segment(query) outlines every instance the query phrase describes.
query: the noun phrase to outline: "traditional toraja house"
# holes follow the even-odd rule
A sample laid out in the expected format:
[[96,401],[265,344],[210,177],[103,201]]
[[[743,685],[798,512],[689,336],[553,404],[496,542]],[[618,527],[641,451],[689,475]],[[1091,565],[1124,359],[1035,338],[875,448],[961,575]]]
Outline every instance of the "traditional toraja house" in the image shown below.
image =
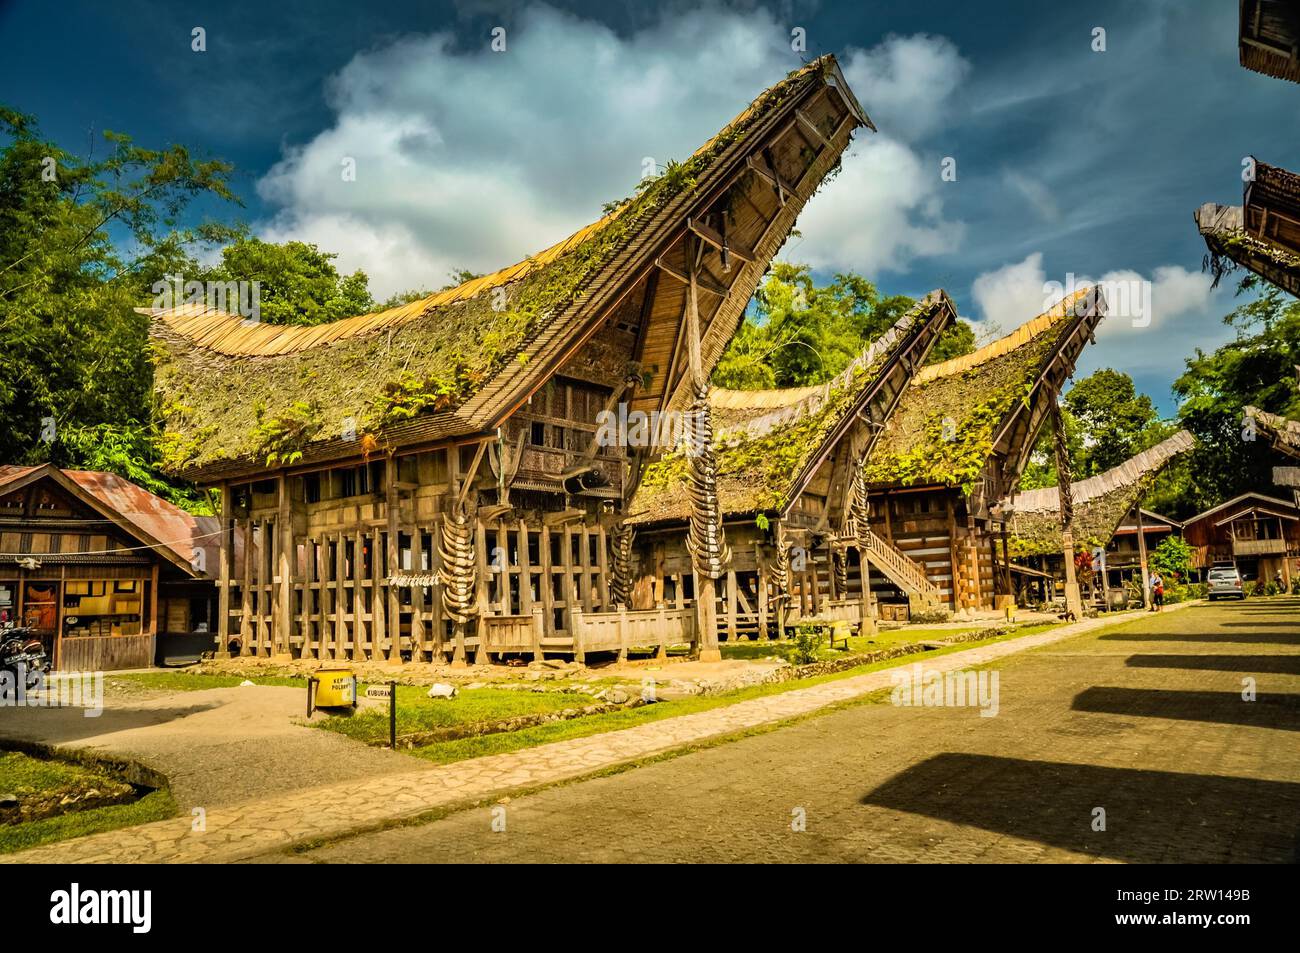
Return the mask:
[[215,590],[208,569],[217,565],[218,519],[193,516],[115,474],[61,469],[48,464],[30,467],[0,466],[0,625],[30,626],[45,644],[56,668],[73,672],[145,667],[176,654],[193,652],[195,632],[210,645],[215,617]]
[[[991,608],[1000,596],[1011,597],[1004,520],[996,504],[1013,495],[1044,423],[1060,414],[1057,395],[1104,314],[1106,302],[1094,288],[1076,292],[1009,335],[970,354],[924,368],[908,388],[867,463],[865,476],[870,492],[871,530],[918,565],[954,610]],[[1068,464],[1058,466],[1068,486]],[[1057,537],[1063,549],[1073,545]]]
[[1288,589],[1300,568],[1300,508],[1293,502],[1260,493],[1246,493],[1186,520],[1183,529],[1184,538],[1193,547],[1195,566],[1205,570],[1217,563],[1235,565],[1244,580],[1281,581]]
[[1239,0],[1239,53],[1241,66],[1268,76],[1300,83],[1300,9],[1293,0]]
[[[838,614],[855,621],[863,619],[868,565],[876,567],[927,597],[938,595],[914,566],[859,525],[862,505],[862,466],[912,378],[924,363],[937,338],[956,317],[954,305],[943,291],[934,291],[913,308],[830,382],[806,387],[751,391],[712,389],[708,401],[716,431],[716,495],[730,554],[717,595],[718,628],[730,638],[779,630],[783,617]],[[689,448],[677,448],[646,467],[627,522],[636,527],[634,605],[647,608],[659,604],[684,605],[697,597],[687,529],[693,509]]]
[[[1190,450],[1195,443],[1191,433],[1181,431],[1104,473],[1071,484],[1070,495],[1073,507],[1071,525],[1075,545],[1079,552],[1109,551],[1118,528],[1130,514],[1135,518],[1140,578],[1145,578],[1147,550],[1140,503],[1151,488],[1162,469],[1177,456]],[[1063,581],[1065,577],[1061,535],[1060,490],[1056,487],[1020,491],[1000,507],[1007,520],[1009,561],[1006,568],[1014,571],[1025,565]],[[1099,576],[1096,587],[1104,595],[1110,584],[1108,576]]]
[[[242,652],[315,658],[464,659],[469,654],[622,648],[645,629],[663,641],[696,640],[693,613],[616,613],[628,590],[628,536],[621,520],[651,446],[601,446],[599,416],[624,404],[634,413],[693,410],[694,438],[709,450],[709,411],[702,389],[764,271],[808,199],[837,164],[856,126],[872,126],[829,55],[798,70],[764,93],[688,160],[669,169],[603,219],[515,266],[398,308],[309,328],[253,324],[194,306],[153,313],[152,332],[159,354],[156,378],[174,473],[219,489],[223,501],[220,572],[219,648],[228,648],[237,632]],[[711,454],[693,460],[691,477],[700,489],[692,515],[695,567],[717,574],[725,547],[712,490]],[[229,542],[237,525],[251,542],[240,565]],[[698,635],[703,656],[716,655],[711,622]]]
[[1261,435],[1268,440],[1271,447],[1283,455],[1295,459],[1300,459],[1300,422],[1283,416],[1266,412],[1249,405],[1245,410],[1245,416],[1252,426],[1257,438]]
[[1242,206],[1222,206],[1212,203],[1204,204],[1195,214],[1195,220],[1208,248],[1206,264],[1217,282],[1227,273],[1240,265],[1295,296],[1300,296],[1300,175],[1253,160],[1253,181],[1247,181]]

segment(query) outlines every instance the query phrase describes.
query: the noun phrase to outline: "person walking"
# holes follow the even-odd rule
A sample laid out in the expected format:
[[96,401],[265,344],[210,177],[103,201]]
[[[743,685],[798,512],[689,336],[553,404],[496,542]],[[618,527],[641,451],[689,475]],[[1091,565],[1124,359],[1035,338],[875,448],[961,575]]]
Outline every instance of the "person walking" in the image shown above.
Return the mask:
[[1150,579],[1150,585],[1152,600],[1151,611],[1156,612],[1162,611],[1164,602],[1164,584],[1161,575],[1157,572],[1152,572]]

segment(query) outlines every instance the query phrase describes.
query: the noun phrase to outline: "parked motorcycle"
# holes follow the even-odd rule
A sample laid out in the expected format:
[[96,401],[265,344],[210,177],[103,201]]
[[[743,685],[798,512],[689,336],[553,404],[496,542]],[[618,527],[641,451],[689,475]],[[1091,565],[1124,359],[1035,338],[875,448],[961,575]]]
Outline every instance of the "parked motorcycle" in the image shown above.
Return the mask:
[[24,688],[28,690],[38,687],[51,666],[43,642],[33,636],[32,630],[23,628],[0,629],[0,670],[7,670],[13,673],[16,682],[21,677],[24,681]]

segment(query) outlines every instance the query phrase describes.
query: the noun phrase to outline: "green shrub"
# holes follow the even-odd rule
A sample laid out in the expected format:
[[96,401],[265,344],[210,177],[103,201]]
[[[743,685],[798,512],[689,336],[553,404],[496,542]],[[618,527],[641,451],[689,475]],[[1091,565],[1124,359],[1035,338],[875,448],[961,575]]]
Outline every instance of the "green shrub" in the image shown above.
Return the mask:
[[808,664],[817,660],[819,651],[825,639],[825,622],[809,619],[805,619],[796,623],[792,649],[792,661],[796,664]]

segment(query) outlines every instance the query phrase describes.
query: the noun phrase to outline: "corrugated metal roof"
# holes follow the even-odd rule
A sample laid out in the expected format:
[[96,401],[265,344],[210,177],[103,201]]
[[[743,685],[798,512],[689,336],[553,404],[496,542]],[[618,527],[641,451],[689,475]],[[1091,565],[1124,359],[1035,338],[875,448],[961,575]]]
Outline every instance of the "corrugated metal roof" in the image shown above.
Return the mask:
[[[60,469],[47,464],[29,467],[0,465],[0,493],[5,493],[10,485],[36,475],[36,471],[46,470],[61,474],[135,531],[144,545],[160,550],[173,562],[187,565],[193,574],[205,578],[216,577],[218,565],[220,520],[216,517],[195,516],[118,475],[106,472]],[[207,570],[203,573],[194,572],[196,557]]]

